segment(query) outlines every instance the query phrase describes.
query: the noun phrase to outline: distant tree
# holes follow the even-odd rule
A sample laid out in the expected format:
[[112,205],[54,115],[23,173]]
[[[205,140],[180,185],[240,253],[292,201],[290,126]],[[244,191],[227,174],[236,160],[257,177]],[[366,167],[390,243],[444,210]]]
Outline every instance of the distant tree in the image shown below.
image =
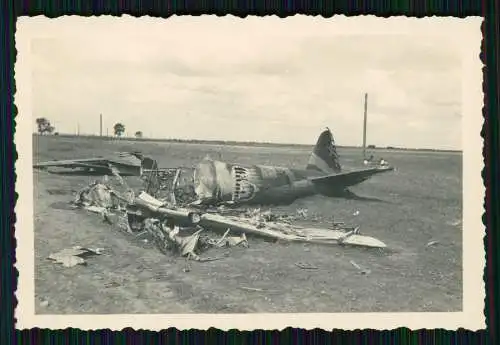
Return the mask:
[[55,127],[51,125],[50,121],[46,118],[45,117],[41,117],[36,119],[36,122],[38,129],[39,134],[43,135],[44,134],[50,134],[54,132],[55,128]]
[[135,132],[135,137],[137,138],[141,138],[143,137],[143,133],[142,131],[139,131]]
[[113,128],[114,128],[115,137],[116,136],[121,137],[125,131],[125,126],[121,123],[116,123]]

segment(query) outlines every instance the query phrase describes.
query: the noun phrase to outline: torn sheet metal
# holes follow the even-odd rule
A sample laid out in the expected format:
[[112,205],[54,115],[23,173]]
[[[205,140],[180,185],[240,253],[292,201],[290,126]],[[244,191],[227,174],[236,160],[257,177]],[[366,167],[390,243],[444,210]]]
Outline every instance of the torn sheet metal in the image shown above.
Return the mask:
[[86,265],[86,258],[92,256],[97,255],[101,255],[103,251],[102,247],[93,249],[91,248],[86,248],[78,246],[74,246],[74,247],[62,250],[58,252],[49,255],[48,259],[60,264],[65,267],[72,267],[78,265]]
[[200,234],[204,229],[200,229],[192,234],[188,235],[182,235],[180,232],[180,228],[176,226],[171,227],[161,222],[157,219],[150,218],[145,220],[145,224],[144,228],[152,237],[156,245],[160,250],[164,254],[171,251],[179,253],[181,256],[191,260],[199,261],[203,261],[206,259],[201,258],[198,253],[199,249]]
[[229,228],[223,235],[220,239],[216,240],[217,239],[209,239],[208,242],[212,246],[221,248],[222,247],[229,247],[240,246],[240,245],[248,249],[249,245],[249,244],[245,234],[244,233],[239,236],[229,236],[230,230]]
[[145,171],[142,177],[143,181],[143,190],[158,199],[167,200],[173,204],[183,204],[185,205],[196,201],[197,197],[195,193],[195,189],[193,179],[193,168],[163,168],[153,170]]
[[90,206],[102,208],[112,208],[118,206],[118,199],[114,196],[113,191],[110,187],[102,183],[95,181],[78,191],[73,204],[84,207],[90,207]]
[[133,204],[129,205],[129,208],[133,208],[137,211],[140,211],[144,217],[151,217],[165,219],[171,219],[175,224],[183,226],[195,226],[199,221],[199,215],[197,211],[191,209],[171,207],[168,202],[161,201],[142,191],[134,200]]
[[85,208],[89,210],[106,209],[106,210],[115,209],[119,209],[123,206],[130,203],[135,199],[133,191],[129,188],[126,192],[122,193],[115,190],[108,185],[97,181],[94,181],[78,191],[73,202],[74,205]]

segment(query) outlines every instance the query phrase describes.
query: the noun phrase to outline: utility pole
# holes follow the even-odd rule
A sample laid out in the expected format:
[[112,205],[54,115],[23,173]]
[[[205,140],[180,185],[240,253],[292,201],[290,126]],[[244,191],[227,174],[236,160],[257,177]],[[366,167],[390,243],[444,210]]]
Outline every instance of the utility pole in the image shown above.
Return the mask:
[[369,94],[365,93],[364,104],[364,114],[363,133],[363,157],[365,160],[366,156],[366,136],[367,118],[367,105],[368,95]]
[[78,137],[80,134],[80,126],[78,122],[77,123],[77,133],[76,133]]
[[101,138],[103,134],[103,121],[102,114],[100,114],[100,134]]

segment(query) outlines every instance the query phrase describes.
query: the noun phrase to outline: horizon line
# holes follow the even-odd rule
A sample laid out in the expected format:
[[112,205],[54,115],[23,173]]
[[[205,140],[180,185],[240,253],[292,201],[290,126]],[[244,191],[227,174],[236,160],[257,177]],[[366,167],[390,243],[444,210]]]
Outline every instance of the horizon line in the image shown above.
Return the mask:
[[[283,143],[250,141],[243,141],[215,139],[189,139],[167,138],[138,137],[132,136],[125,136],[119,137],[111,135],[85,134],[62,133],[45,135],[37,132],[33,132],[33,136],[48,136],[52,137],[81,138],[104,139],[126,140],[142,142],[167,142],[193,144],[207,144],[230,145],[256,146],[277,147],[314,147],[315,144]],[[414,147],[408,147],[394,146],[390,145],[386,146],[367,145],[365,149],[372,150],[394,150],[417,151],[442,152],[463,152],[463,149],[418,148]],[[335,144],[339,148],[353,148],[362,149],[362,146],[350,145],[343,145]]]

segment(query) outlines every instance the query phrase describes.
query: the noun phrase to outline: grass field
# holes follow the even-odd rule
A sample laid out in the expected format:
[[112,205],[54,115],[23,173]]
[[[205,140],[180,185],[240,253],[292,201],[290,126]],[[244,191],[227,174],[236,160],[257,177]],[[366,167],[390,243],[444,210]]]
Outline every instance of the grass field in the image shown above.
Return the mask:
[[[90,177],[52,175],[46,172],[34,171],[35,233],[35,312],[44,314],[85,313],[235,313],[260,312],[376,312],[461,311],[462,305],[462,153],[376,151],[397,168],[396,172],[379,175],[351,190],[360,196],[369,197],[372,201],[328,198],[319,196],[302,199],[287,207],[277,207],[272,209],[293,213],[298,208],[307,208],[310,213],[320,215],[321,221],[328,224],[333,218],[361,226],[361,233],[380,239],[390,247],[388,251],[295,244],[278,244],[250,238],[250,248],[232,248],[224,260],[203,263],[191,262],[187,271],[185,260],[174,256],[167,256],[102,222],[100,218],[82,211],[71,210],[66,206],[75,192],[89,183]],[[34,161],[77,158],[102,155],[120,151],[141,151],[156,158],[162,167],[191,166],[207,155],[233,162],[280,165],[302,168],[306,165],[310,149],[278,147],[252,147],[152,142],[102,141],[94,139],[47,136],[34,136]],[[88,266],[63,268],[46,260],[48,254],[74,245],[104,247],[109,253],[90,259]],[[339,149],[342,164],[348,167],[359,165],[361,153],[358,149]],[[317,270],[303,270],[296,266],[297,261],[317,266]],[[367,274],[361,274],[351,261],[367,270]],[[430,241],[438,241],[436,245],[426,246]]]

